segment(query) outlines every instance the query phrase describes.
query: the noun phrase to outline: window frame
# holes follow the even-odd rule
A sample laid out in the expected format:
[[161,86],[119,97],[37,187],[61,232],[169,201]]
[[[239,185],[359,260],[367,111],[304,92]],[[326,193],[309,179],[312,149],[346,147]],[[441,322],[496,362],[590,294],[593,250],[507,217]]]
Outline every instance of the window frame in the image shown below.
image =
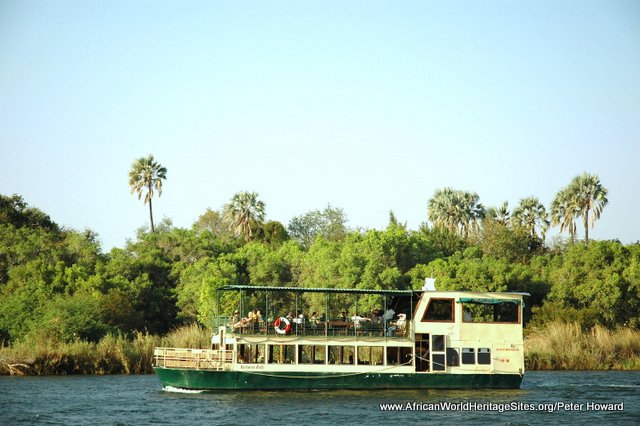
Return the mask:
[[[455,298],[430,298],[421,320],[421,322],[440,323],[455,323]],[[440,302],[443,301],[449,301],[450,305],[450,319],[445,320],[431,319],[427,319],[427,315],[431,306],[433,302]]]

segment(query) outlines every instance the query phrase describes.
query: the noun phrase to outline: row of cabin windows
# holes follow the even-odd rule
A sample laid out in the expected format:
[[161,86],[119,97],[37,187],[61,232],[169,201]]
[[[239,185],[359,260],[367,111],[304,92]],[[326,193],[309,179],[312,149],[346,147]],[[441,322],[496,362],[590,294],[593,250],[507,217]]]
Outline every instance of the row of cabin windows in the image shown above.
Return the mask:
[[[296,349],[298,364],[327,364],[362,365],[383,365],[385,361],[384,354],[385,348],[373,346],[361,346],[357,347],[351,346],[298,345],[238,344],[238,361],[246,363],[262,363],[266,362],[276,364],[291,364],[296,363]],[[386,365],[399,365],[411,363],[412,347],[396,347],[390,346],[386,349]]]
[[[508,302],[493,304],[463,303],[463,322],[478,322],[501,323],[519,323],[519,304]],[[430,299],[428,306],[422,319],[422,322],[454,322],[454,299]]]
[[476,348],[462,348],[462,356],[459,355],[458,349],[452,348],[446,348],[446,359],[444,353],[432,353],[432,367],[433,371],[446,371],[446,366],[453,367],[458,367],[461,365],[491,365],[491,355],[490,348],[477,348],[477,359],[476,356]]

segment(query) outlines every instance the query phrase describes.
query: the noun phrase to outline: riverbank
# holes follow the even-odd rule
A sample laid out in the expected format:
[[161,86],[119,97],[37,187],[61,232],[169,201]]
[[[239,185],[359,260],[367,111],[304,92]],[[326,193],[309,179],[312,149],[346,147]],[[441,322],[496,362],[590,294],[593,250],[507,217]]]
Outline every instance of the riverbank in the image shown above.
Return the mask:
[[627,328],[620,328],[612,331],[600,326],[596,326],[589,330],[583,330],[576,324],[555,323],[549,324],[544,328],[533,330],[528,330],[525,340],[525,365],[528,370],[640,370],[640,331]]
[[[24,342],[8,347],[0,347],[0,375],[135,374],[152,374],[153,348],[159,346],[197,348],[208,347],[210,340],[210,332],[195,325],[180,328],[163,337],[138,332],[133,338],[109,335],[97,343],[83,342],[62,343],[48,340]],[[599,326],[585,332],[576,324],[552,323],[541,329],[527,330],[525,341],[525,362],[527,370],[640,370],[640,331],[623,328],[611,331]]]
[[63,343],[50,340],[31,342],[22,342],[9,347],[0,347],[0,375],[26,375],[111,374],[153,374],[152,364],[154,346],[195,348],[206,347],[210,344],[210,333],[195,325],[180,328],[163,337],[153,335],[146,333],[136,333],[131,339],[121,335],[107,335],[97,343],[82,341]]

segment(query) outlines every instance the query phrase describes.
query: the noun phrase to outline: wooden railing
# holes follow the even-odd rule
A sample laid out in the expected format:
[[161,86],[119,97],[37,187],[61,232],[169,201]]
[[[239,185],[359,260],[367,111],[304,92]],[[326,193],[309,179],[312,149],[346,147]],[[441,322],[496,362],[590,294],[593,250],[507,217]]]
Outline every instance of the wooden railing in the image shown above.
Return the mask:
[[232,363],[235,356],[235,352],[230,350],[191,349],[175,348],[164,348],[160,347],[154,349],[154,365],[158,367],[195,369],[214,370],[223,370],[225,366]]

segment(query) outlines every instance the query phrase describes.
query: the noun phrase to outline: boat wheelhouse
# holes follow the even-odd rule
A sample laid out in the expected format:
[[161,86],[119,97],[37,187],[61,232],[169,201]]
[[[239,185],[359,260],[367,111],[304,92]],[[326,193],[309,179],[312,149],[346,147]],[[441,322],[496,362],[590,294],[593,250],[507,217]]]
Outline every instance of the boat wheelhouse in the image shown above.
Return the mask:
[[[218,289],[218,306],[221,299],[237,302],[237,313],[254,313],[245,320],[226,316],[218,320],[211,347],[206,349],[156,348],[154,352],[154,368],[163,386],[200,390],[347,389],[405,389],[428,388],[463,389],[484,388],[519,388],[524,372],[524,355],[522,326],[524,293],[514,293],[316,288],[296,288],[235,285]],[[324,297],[326,307],[324,314],[311,317],[284,314],[282,292],[295,295],[291,311],[303,305],[300,297],[313,298],[317,305]],[[363,314],[358,311],[358,305],[371,304],[372,300],[379,301],[380,308]],[[245,309],[247,294],[252,303],[261,305],[261,314]],[[225,292],[238,292],[240,298],[220,297]]]

